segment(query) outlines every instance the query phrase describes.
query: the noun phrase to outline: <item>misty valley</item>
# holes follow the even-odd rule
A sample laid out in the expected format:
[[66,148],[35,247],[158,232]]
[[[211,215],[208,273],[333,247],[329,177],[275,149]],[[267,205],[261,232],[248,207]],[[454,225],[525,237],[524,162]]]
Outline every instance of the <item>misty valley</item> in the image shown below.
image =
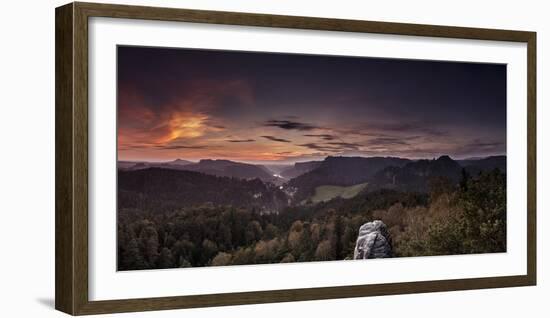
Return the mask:
[[161,162],[137,161],[118,161],[118,270],[129,270],[341,260],[390,257],[425,256],[506,252],[506,156],[494,156],[457,160],[447,156],[423,160],[391,157],[328,156],[321,160],[298,162],[291,164],[255,164],[235,161],[206,159],[198,161],[177,160]]

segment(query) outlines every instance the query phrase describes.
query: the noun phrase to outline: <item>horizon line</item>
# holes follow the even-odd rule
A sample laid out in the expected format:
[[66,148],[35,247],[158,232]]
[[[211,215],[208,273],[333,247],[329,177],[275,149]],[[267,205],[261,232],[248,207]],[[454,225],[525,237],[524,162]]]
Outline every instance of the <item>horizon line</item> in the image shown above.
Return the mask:
[[182,157],[179,157],[166,160],[128,159],[121,159],[117,158],[117,162],[134,162],[138,163],[142,162],[155,163],[169,163],[178,160],[182,160],[197,163],[204,160],[214,160],[253,164],[291,164],[316,161],[323,161],[330,157],[347,157],[351,158],[355,157],[366,158],[396,158],[412,160],[434,160],[446,156],[454,160],[479,160],[491,157],[508,156],[505,154],[495,154],[483,156],[472,156],[460,158],[455,158],[450,155],[443,154],[438,156],[416,158],[396,156],[390,156],[392,155],[385,156],[381,155],[377,156],[368,156],[352,155],[348,156],[344,155],[330,155],[317,159],[314,158],[294,161],[290,160],[243,160],[237,159],[215,158],[186,159]]

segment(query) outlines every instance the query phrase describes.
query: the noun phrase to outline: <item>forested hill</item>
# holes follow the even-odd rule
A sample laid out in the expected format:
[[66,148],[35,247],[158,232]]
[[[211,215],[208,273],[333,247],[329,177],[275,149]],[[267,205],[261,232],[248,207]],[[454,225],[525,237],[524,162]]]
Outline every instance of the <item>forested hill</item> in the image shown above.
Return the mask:
[[479,172],[484,171],[490,171],[498,168],[501,172],[506,173],[507,163],[507,157],[502,155],[503,156],[492,156],[484,158],[478,159],[473,159],[459,160],[458,163],[466,169],[470,174],[475,175],[479,174]]
[[175,170],[159,168],[149,168],[140,170],[129,171],[118,170],[118,202],[119,208],[135,208],[154,211],[159,210],[168,210],[210,203],[214,205],[231,205],[237,207],[251,207],[266,212],[277,211],[287,205],[286,195],[271,183],[265,183],[258,179],[246,180],[235,178],[214,176],[192,171]]
[[347,186],[362,183],[367,181],[377,172],[389,166],[401,167],[409,162],[409,159],[405,159],[393,157],[372,157],[368,158],[362,157],[328,157],[315,169],[289,181],[288,186],[296,188],[297,191],[294,197],[296,202],[303,200],[311,195],[316,187],[323,185],[330,185]]
[[177,159],[169,162],[139,162],[119,161],[118,164],[120,170],[140,170],[150,168],[163,168],[175,170],[183,170],[201,172],[206,174],[224,177],[231,177],[245,179],[253,179],[258,178],[264,181],[273,181],[274,178],[268,169],[261,165],[256,165],[226,160],[210,159],[203,159],[198,162],[193,162],[181,159]]
[[222,160],[202,159],[198,163],[187,165],[185,166],[185,170],[201,172],[207,174],[225,177],[231,177],[245,179],[251,179],[258,178],[264,181],[271,181],[273,177],[266,168],[260,165],[256,165],[226,160]]
[[294,165],[283,170],[280,174],[283,178],[290,179],[295,178],[301,175],[317,168],[321,165],[322,161],[309,161],[307,162],[298,162],[294,164]]
[[457,184],[461,177],[462,169],[458,162],[447,156],[442,156],[434,160],[420,160],[408,163],[402,167],[388,167],[375,174],[371,182],[371,189],[375,188],[398,189],[404,191],[417,191],[428,192],[429,183],[434,181],[434,178],[439,178],[444,177],[453,184]]

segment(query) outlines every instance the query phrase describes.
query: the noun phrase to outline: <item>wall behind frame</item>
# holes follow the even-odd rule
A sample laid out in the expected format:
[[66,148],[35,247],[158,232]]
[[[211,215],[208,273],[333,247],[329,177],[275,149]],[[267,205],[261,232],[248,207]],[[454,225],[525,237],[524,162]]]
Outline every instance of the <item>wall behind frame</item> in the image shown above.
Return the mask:
[[[359,313],[370,316],[455,317],[479,316],[520,317],[530,314],[534,317],[545,317],[550,311],[547,296],[550,292],[550,276],[546,270],[550,255],[550,250],[544,247],[550,244],[550,234],[541,230],[549,221],[550,199],[547,194],[550,186],[550,169],[544,165],[550,158],[550,144],[543,141],[550,137],[550,110],[540,106],[548,104],[550,95],[542,89],[550,84],[550,68],[544,57],[550,55],[550,22],[546,15],[545,2],[528,0],[508,4],[501,1],[462,1],[455,4],[438,1],[337,1],[313,2],[305,0],[282,1],[272,0],[265,1],[239,0],[221,2],[213,0],[163,1],[159,0],[115,1],[105,0],[101,2],[127,4],[324,17],[526,30],[538,32],[538,171],[538,287],[532,287],[393,296],[261,305],[257,305],[129,314],[124,316],[147,317],[213,317],[225,316],[232,317],[274,317],[315,315],[319,317],[334,317]],[[3,170],[0,179],[0,210],[2,214],[2,226],[0,233],[2,256],[0,297],[4,300],[0,309],[1,316],[21,316],[64,317],[53,309],[54,280],[54,9],[66,1],[14,1],[6,3],[1,23],[2,45],[0,62],[2,91],[0,95],[0,166]]]

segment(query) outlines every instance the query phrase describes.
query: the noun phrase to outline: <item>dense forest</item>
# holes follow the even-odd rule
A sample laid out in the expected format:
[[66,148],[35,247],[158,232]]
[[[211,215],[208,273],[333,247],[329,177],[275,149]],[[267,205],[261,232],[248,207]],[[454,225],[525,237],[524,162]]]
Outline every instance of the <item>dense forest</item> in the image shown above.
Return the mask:
[[[323,202],[300,204],[285,199],[286,194],[280,188],[257,179],[247,180],[207,175],[196,172],[152,168],[136,171],[119,171],[118,230],[118,270],[126,270],[225,265],[338,260],[352,259],[359,226],[369,221],[382,220],[389,228],[394,257],[502,252],[506,251],[506,176],[498,169],[476,169],[471,171],[460,167],[457,173],[453,163],[453,175],[432,174],[423,179],[425,188],[385,186],[368,187],[352,198],[345,199],[338,197]],[[308,186],[320,178],[308,172],[305,179]],[[392,168],[396,175],[409,176],[414,166],[398,173]],[[411,163],[399,162],[398,169],[404,169]],[[383,178],[373,172],[368,172],[372,178]],[[433,165],[440,170],[441,162]],[[430,164],[421,162],[422,167]]]

